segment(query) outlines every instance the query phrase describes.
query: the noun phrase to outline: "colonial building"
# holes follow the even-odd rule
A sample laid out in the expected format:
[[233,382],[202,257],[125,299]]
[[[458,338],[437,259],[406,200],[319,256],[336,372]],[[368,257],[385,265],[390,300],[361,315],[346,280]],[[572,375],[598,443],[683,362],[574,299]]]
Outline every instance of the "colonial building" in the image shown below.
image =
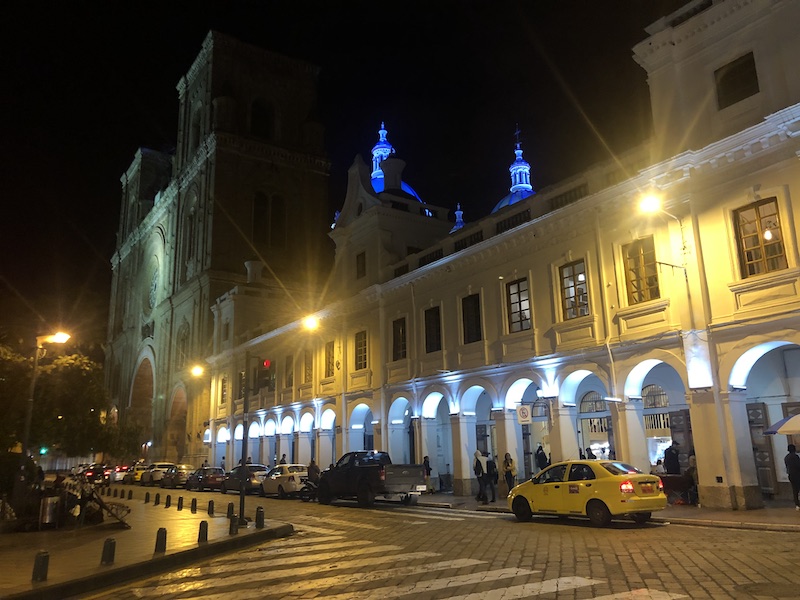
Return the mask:
[[[318,288],[317,274],[327,270],[323,249],[327,195],[329,164],[324,156],[321,126],[314,121],[317,67],[251,46],[211,31],[189,72],[178,83],[179,108],[177,147],[173,155],[142,148],[122,178],[122,203],[117,248],[112,260],[113,276],[106,364],[108,388],[123,417],[142,427],[142,453],[150,458],[201,462],[207,453],[201,439],[211,410],[207,384],[191,376],[191,368],[212,352],[213,315],[210,308],[218,298],[247,279],[244,262],[250,262],[249,281],[259,281],[262,297],[274,301],[269,311],[251,319],[248,331],[268,330],[308,308],[308,290]],[[289,223],[304,222],[306,227],[294,231]]]

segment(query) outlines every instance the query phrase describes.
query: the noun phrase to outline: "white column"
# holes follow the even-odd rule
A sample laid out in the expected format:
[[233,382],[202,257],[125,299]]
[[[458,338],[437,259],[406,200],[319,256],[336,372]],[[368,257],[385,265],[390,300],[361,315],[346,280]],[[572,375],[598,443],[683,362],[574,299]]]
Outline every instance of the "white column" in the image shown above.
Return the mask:
[[500,473],[499,482],[500,489],[507,491],[505,481],[505,474],[501,471],[506,452],[510,454],[513,460],[519,475],[525,469],[522,465],[522,449],[518,447],[517,427],[518,427],[516,411],[510,410],[504,410],[502,411],[492,411],[491,416],[495,423],[495,429],[497,437],[497,443],[498,455],[496,458],[497,468]]
[[550,436],[550,443],[551,459],[553,463],[565,460],[573,460],[579,458],[577,431],[577,407],[560,405],[556,397],[549,400],[552,425]]
[[611,415],[615,447],[614,451],[617,459],[632,465],[647,473],[650,469],[650,464],[643,417],[643,407],[640,399],[629,399],[623,402],[608,402]]
[[469,428],[475,429],[476,421],[475,416],[450,415],[453,451],[453,495],[473,495],[477,493],[477,483],[472,468],[472,461],[474,453],[477,448],[469,448]]

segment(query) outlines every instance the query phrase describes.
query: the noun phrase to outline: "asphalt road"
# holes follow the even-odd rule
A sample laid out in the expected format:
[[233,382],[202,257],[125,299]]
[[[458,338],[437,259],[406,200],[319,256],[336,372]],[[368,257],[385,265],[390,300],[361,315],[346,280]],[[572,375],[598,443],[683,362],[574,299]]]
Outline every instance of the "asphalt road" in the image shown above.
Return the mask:
[[[670,524],[651,524],[641,527],[625,522],[614,522],[610,528],[596,530],[583,520],[534,519],[531,523],[518,523],[512,515],[382,504],[373,509],[361,509],[349,501],[327,506],[293,500],[264,499],[250,496],[247,500],[249,511],[264,505],[266,518],[292,522],[297,532],[294,536],[212,559],[180,570],[92,594],[89,598],[192,598],[237,600],[274,598],[379,599],[402,597],[417,599],[485,600],[526,598],[625,599],[717,598],[724,599],[797,598],[800,593],[800,555],[797,551],[797,534],[699,527]],[[221,510],[230,501],[238,507],[238,496],[205,493],[196,495],[206,501],[212,498]]]

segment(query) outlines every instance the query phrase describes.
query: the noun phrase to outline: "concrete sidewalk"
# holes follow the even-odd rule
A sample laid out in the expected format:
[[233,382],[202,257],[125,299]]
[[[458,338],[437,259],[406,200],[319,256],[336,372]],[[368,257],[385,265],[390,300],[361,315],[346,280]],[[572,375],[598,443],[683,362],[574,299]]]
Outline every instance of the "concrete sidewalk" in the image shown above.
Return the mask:
[[[108,586],[176,568],[204,558],[268,540],[292,535],[293,525],[267,520],[261,530],[251,521],[235,534],[230,534],[230,523],[226,515],[228,503],[234,499],[234,508],[238,513],[238,498],[224,501],[215,496],[215,516],[208,516],[206,501],[193,515],[188,504],[178,511],[176,505],[183,490],[155,490],[133,489],[133,499],[127,500],[128,486],[113,486],[123,489],[126,499],[102,496],[103,500],[125,504],[132,510],[125,520],[131,527],[126,529],[107,515],[103,524],[73,529],[45,529],[39,532],[0,534],[0,598],[28,598],[61,600]],[[48,553],[47,580],[39,583],[32,583],[37,554],[41,549]],[[115,553],[113,565],[100,565],[107,539],[114,539]],[[159,528],[167,529],[165,552],[155,552]],[[201,521],[207,522],[207,542],[198,543]],[[248,498],[245,515],[254,519],[256,509]],[[166,494],[171,495],[172,505],[166,509]],[[157,492],[160,496],[160,505],[153,505]],[[148,491],[151,499],[148,504],[143,501]]]
[[[800,532],[800,511],[796,511],[791,502],[768,501],[764,508],[742,511],[723,510],[687,505],[669,505],[662,511],[653,514],[653,521],[657,522],[743,529],[752,529],[774,531],[789,531]],[[511,514],[504,495],[497,495],[496,502],[483,505],[472,496],[466,497],[443,493],[421,495],[417,505],[435,507],[505,513]]]

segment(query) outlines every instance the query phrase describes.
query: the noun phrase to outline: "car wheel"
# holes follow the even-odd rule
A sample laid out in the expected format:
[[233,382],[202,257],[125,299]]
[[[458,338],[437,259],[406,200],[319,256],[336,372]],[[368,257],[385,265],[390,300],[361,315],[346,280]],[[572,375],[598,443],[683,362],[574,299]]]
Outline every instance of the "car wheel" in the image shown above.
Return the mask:
[[227,490],[224,484],[221,484],[220,487],[220,491],[222,494],[226,494],[227,492]]
[[517,496],[512,503],[512,510],[518,521],[523,522],[529,522],[532,518],[532,511],[530,505],[525,497],[521,496]]
[[368,484],[366,482],[362,482],[359,486],[357,492],[357,496],[358,504],[362,507],[370,507],[374,505],[375,500],[375,496]]
[[145,480],[143,479],[144,478],[140,479],[140,486],[145,486],[146,484]]
[[318,490],[318,500],[320,504],[329,505],[333,500],[333,496],[329,487],[327,483],[321,483]]
[[642,512],[640,513],[635,513],[631,515],[634,522],[639,525],[644,525],[650,520],[651,516],[651,512]]
[[609,525],[611,521],[611,515],[608,509],[604,503],[598,500],[592,500],[587,507],[587,515],[592,525],[596,527],[605,527]]
[[286,499],[288,496],[285,491],[282,485],[279,485],[278,490],[278,497],[281,499]]

